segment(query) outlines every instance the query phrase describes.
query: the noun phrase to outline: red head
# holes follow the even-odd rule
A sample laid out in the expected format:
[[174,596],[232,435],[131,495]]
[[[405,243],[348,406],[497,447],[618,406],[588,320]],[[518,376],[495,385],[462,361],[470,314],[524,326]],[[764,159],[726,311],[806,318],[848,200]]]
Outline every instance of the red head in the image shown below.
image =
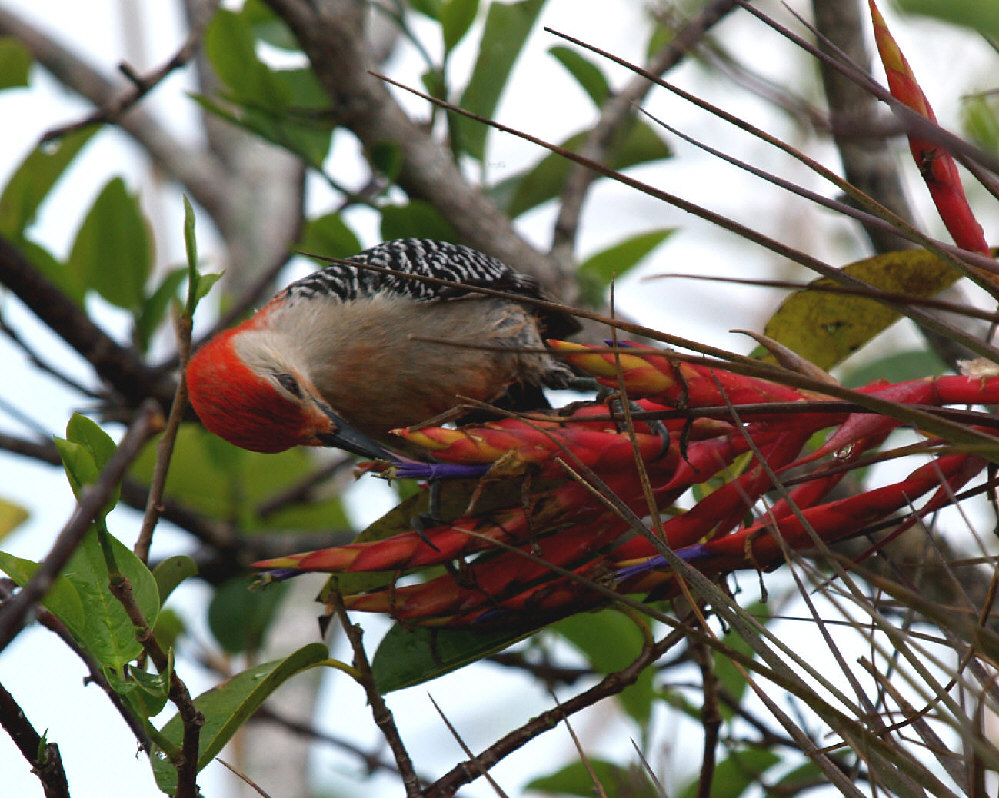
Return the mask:
[[370,458],[386,457],[385,451],[371,440],[352,429],[327,404],[300,367],[285,358],[268,331],[260,329],[256,318],[218,335],[195,353],[187,367],[187,387],[192,406],[207,429],[235,445],[249,450],[268,453],[279,452],[297,445],[318,446],[336,446]]

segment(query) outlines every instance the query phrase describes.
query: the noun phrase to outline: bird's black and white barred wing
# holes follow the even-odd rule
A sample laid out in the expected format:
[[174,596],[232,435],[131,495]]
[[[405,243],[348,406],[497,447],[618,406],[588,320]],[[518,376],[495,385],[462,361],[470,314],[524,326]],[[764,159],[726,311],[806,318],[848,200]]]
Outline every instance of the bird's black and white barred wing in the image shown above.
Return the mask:
[[[473,287],[485,287],[529,297],[540,297],[539,284],[533,277],[520,273],[501,261],[469,247],[453,243],[426,239],[407,238],[385,242],[347,259],[354,262],[422,277],[437,278]],[[322,297],[348,302],[364,297],[390,294],[422,302],[451,298],[472,292],[455,287],[338,263],[329,266],[289,285],[287,289],[287,299]]]

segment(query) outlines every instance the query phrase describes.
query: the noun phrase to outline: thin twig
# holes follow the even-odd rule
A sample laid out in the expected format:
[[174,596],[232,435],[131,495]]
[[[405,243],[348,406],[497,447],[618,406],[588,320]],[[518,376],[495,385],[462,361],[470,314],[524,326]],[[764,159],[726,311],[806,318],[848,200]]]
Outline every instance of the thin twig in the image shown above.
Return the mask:
[[701,716],[701,722],[704,729],[701,767],[697,790],[697,798],[710,798],[716,769],[717,748],[722,718],[719,706],[719,680],[714,670],[712,650],[706,645],[701,643],[693,643],[692,650],[701,673],[703,701]]
[[142,525],[133,550],[137,557],[145,563],[148,559],[153,534],[160,517],[168,470],[180,425],[186,409],[187,403],[186,367],[191,353],[191,341],[192,319],[188,313],[181,313],[176,321],[176,334],[179,362],[179,375],[175,392],[164,432],[157,446],[157,454],[146,504]]
[[118,574],[109,580],[109,590],[118,600],[135,628],[136,638],[160,674],[169,673],[168,696],[177,708],[183,727],[183,738],[179,757],[173,760],[177,773],[176,798],[197,798],[200,794],[196,781],[198,770],[200,729],[205,723],[204,715],[197,709],[186,685],[177,674],[170,657],[163,650],[135,600],[129,579]]
[[[593,161],[604,161],[619,132],[630,119],[631,106],[642,99],[654,85],[644,76],[635,76],[619,91],[612,94],[604,104],[597,122],[588,134],[580,150],[581,155]],[[554,226],[551,253],[557,259],[569,261],[578,231],[582,206],[589,189],[597,175],[581,164],[573,166],[564,183],[559,200],[559,212]],[[646,68],[649,73],[662,74],[678,64],[710,28],[722,20],[735,6],[734,0],[714,0],[699,12],[696,16],[650,59]]]
[[556,727],[566,718],[622,690],[635,682],[647,666],[654,662],[673,646],[683,641],[689,630],[679,626],[657,642],[645,645],[634,661],[624,669],[607,675],[595,686],[571,698],[558,707],[546,711],[499,739],[476,757],[474,763],[467,761],[460,764],[439,779],[425,791],[424,798],[450,798],[462,786],[477,778],[481,767],[489,768],[542,733]]
[[6,731],[41,782],[45,798],[70,798],[69,788],[58,747],[55,743],[50,743],[38,734],[12,695],[0,683],[0,726]]
[[353,663],[358,675],[358,681],[366,693],[374,721],[382,733],[394,756],[408,798],[418,798],[421,794],[420,785],[410,755],[406,749],[392,715],[375,683],[363,644],[361,628],[351,622],[341,597],[337,591],[332,590],[329,599],[336,614],[340,620],[354,655]]
[[152,400],[147,400],[140,407],[138,416],[126,433],[121,442],[96,481],[82,491],[77,506],[69,520],[57,537],[50,551],[32,577],[14,597],[0,608],[0,652],[4,649],[19,632],[30,610],[48,592],[57,576],[72,556],[88,531],[92,522],[105,505],[112,492],[139,454],[147,440],[162,428],[163,420],[158,405]]
[[[254,721],[271,722],[292,733],[306,738],[314,742],[326,744],[350,753],[360,759],[369,774],[382,771],[399,775],[398,766],[383,759],[377,751],[366,751],[354,743],[331,733],[317,729],[312,724],[285,716],[265,704],[250,718]],[[429,784],[430,780],[419,776],[420,784]]]
[[[472,763],[477,761],[474,755],[457,730],[447,717],[432,695],[428,693],[428,697],[440,717],[455,740]],[[509,798],[485,767],[480,769],[481,774],[487,781],[500,798]]]
[[[564,717],[563,722],[584,767],[592,783],[595,794],[600,798],[608,798],[607,794],[596,773],[589,758],[584,751],[582,744],[571,724],[568,717]],[[561,706],[556,695],[552,691],[551,696],[557,708]]]
[[129,64],[122,62],[119,66],[119,71],[130,81],[130,88],[107,102],[80,120],[50,129],[41,137],[40,144],[45,144],[79,130],[97,124],[114,123],[173,72],[187,64],[196,52],[210,16],[206,14],[202,25],[192,27],[185,41],[172,57],[159,67],[144,75],[139,75]]

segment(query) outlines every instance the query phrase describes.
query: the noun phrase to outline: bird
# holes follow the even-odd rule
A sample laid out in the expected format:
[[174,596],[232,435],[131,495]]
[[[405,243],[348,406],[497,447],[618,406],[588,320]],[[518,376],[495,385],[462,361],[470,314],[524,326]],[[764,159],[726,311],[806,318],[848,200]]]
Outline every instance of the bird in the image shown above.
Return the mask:
[[[538,281],[499,260],[467,246],[438,240],[408,238],[384,242],[289,284],[249,319],[214,336],[194,353],[185,371],[189,398],[195,412],[208,430],[238,447],[273,454],[297,446],[333,446],[369,459],[387,459],[395,442],[389,431],[421,424],[470,400],[532,410],[546,405],[542,388],[564,388],[572,382],[573,370],[544,350],[544,338],[569,336],[580,327],[570,314],[518,301],[544,298]],[[475,287],[506,292],[505,297],[475,293]],[[417,279],[421,277],[447,280],[448,285]]]

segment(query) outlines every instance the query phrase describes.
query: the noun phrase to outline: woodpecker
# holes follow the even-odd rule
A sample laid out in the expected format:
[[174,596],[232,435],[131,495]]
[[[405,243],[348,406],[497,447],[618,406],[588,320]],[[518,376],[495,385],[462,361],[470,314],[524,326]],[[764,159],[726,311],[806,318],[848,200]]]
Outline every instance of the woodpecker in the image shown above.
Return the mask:
[[[543,348],[544,336],[561,337],[579,329],[575,319],[566,314],[542,310],[525,303],[348,265],[354,263],[389,269],[409,275],[440,278],[472,288],[485,287],[532,299],[542,296],[536,280],[485,254],[461,245],[425,239],[401,239],[381,244],[290,284],[247,321],[214,337],[197,351],[187,367],[188,394],[195,412],[209,430],[239,447],[260,452],[278,452],[297,445],[334,446],[375,460],[389,456],[381,444],[391,444],[390,430],[424,422],[470,399],[493,403],[520,392],[537,406],[544,404],[541,387],[564,387],[572,377],[571,369],[548,354],[516,351]],[[433,343],[415,337],[488,346],[481,350]]]

